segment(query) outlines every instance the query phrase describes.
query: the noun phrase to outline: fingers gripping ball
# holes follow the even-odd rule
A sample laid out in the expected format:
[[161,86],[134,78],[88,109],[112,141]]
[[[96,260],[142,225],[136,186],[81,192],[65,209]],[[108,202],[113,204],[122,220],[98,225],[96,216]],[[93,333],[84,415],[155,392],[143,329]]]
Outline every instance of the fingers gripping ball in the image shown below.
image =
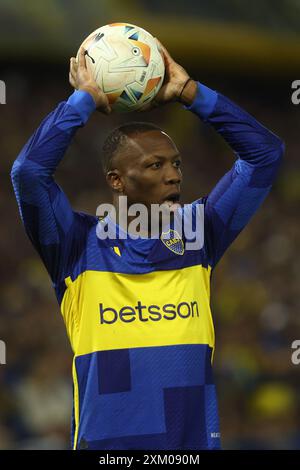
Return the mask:
[[164,60],[156,40],[150,33],[137,26],[125,23],[113,23],[97,29],[86,38],[81,45],[85,50],[87,67],[91,69],[96,82],[106,95],[113,110],[120,112],[127,112],[136,111],[146,103],[151,102],[160,89],[164,79],[165,69]]

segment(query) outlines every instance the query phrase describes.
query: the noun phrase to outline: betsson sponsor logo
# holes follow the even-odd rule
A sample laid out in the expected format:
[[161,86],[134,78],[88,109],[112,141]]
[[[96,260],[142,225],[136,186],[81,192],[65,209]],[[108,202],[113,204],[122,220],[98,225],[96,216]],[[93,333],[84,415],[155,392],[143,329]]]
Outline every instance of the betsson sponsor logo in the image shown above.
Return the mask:
[[119,310],[117,310],[111,307],[105,307],[103,303],[99,304],[100,312],[100,324],[112,324],[118,321],[121,321],[125,323],[131,323],[137,320],[141,322],[167,320],[173,320],[178,317],[182,319],[186,319],[190,317],[199,317],[198,301],[182,302],[176,305],[171,303],[165,304],[161,306],[153,304],[151,305],[143,305],[141,301],[138,301],[134,307],[126,305]]

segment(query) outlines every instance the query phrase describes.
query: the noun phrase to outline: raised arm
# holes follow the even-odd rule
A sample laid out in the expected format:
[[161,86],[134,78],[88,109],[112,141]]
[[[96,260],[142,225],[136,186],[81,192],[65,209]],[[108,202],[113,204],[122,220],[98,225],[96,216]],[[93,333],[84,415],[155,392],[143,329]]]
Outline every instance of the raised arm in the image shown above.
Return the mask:
[[203,85],[198,82],[196,96],[191,106],[186,107],[215,128],[214,129],[225,139],[235,153],[237,159],[229,172],[224,175],[207,197],[201,199],[205,204],[205,238],[210,257],[209,264],[214,267],[224,252],[245,226],[267,195],[276,176],[283,152],[284,146],[282,141],[250,115],[228,99]]
[[82,49],[78,65],[75,64],[74,58],[71,59],[70,82],[77,89],[70,97],[67,102],[63,102],[43,120],[41,124],[26,144],[13,164],[11,175],[14,189],[20,212],[27,234],[40,255],[54,283],[64,278],[71,252],[75,241],[79,236],[85,224],[85,217],[73,211],[66,196],[53,179],[53,174],[64,155],[77,129],[85,124],[89,117],[96,107],[107,114],[110,110],[105,96],[94,83],[85,65],[84,51]]
[[144,107],[142,111],[174,101],[180,102],[204,121],[209,123],[229,144],[237,158],[232,168],[217,184],[208,196],[195,201],[194,205],[199,202],[205,203],[205,242],[209,258],[208,263],[213,268],[227,248],[245,226],[256,211],[268,193],[275,178],[283,154],[284,146],[281,140],[233,102],[202,84],[191,79],[183,67],[176,63],[162,44],[158,41],[159,46],[164,58],[166,70],[164,83],[154,101]]

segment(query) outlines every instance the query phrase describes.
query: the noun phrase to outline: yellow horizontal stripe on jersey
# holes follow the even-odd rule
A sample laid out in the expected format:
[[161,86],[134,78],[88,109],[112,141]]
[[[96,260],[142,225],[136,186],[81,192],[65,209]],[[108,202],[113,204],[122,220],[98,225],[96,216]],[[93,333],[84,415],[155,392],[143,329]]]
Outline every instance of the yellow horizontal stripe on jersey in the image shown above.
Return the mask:
[[67,288],[61,305],[61,309],[73,350],[76,355],[88,354],[97,351],[130,348],[185,344],[207,344],[214,348],[214,330],[209,303],[210,295],[210,278],[211,268],[198,265],[177,270],[157,271],[144,274],[125,274],[112,272],[90,271],[85,271],[72,282],[70,277],[66,279]]

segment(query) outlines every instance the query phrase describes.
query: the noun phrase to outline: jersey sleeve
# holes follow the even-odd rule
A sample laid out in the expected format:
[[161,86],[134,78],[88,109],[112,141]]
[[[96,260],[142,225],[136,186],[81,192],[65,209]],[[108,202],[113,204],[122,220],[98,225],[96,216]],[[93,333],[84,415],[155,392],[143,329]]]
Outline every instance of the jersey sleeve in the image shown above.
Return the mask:
[[224,175],[207,196],[196,202],[204,202],[204,242],[207,249],[210,264],[213,269],[226,250],[246,225],[262,203],[269,192],[274,181],[284,152],[284,144],[279,138],[261,124],[257,120],[227,98],[202,84],[198,83],[197,95],[192,105],[184,107],[190,110],[203,120],[211,125],[231,147],[236,157],[235,161],[231,169]]
[[84,216],[73,211],[66,196],[53,177],[55,170],[63,157],[77,129],[85,124],[95,107],[94,99],[85,91],[75,91],[66,102],[62,102],[45,118],[21,151],[14,163],[11,172],[12,181],[20,213],[26,232],[42,259],[51,278],[54,283],[64,277],[70,261],[75,242],[83,232]]

